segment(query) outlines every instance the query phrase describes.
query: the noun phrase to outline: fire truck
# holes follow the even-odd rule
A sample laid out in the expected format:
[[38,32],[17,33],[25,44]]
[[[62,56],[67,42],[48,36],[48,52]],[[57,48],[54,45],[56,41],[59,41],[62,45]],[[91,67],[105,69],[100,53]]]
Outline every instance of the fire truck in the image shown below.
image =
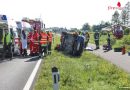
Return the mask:
[[[43,24],[42,20],[40,18],[36,18],[36,19],[29,19],[29,18],[25,17],[22,19],[22,22],[26,22],[30,24],[32,28],[34,29],[28,33],[28,44],[32,43],[30,47],[31,48],[31,51],[30,52],[31,54],[35,55],[35,54],[39,54],[39,44],[37,45],[35,44],[35,42],[39,42],[39,37],[40,35],[39,34],[40,34],[40,31],[42,30],[43,26],[45,26],[45,24]],[[35,40],[31,40],[31,38],[32,36],[31,36],[33,33],[35,29],[37,32],[36,38],[38,39],[36,41]],[[31,41],[30,40],[31,40]]]

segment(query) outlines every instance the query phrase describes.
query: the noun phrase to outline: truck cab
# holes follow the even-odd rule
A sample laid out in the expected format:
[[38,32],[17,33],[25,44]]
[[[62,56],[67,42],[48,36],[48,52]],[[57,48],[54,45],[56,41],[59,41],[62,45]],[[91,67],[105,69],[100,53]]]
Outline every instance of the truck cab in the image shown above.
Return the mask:
[[[4,48],[2,40],[5,33],[5,29],[8,30],[9,33],[12,34],[12,32],[9,28],[7,23],[1,22],[0,23],[0,54],[1,56],[3,52],[6,52],[6,56],[8,56],[10,52],[7,51],[9,50],[4,51],[3,48],[4,50]],[[13,54],[13,52],[12,52],[14,47],[13,46],[12,44],[10,48],[11,48],[11,49],[11,54]]]
[[5,23],[0,23],[0,53],[2,53],[3,49],[3,45],[2,40],[4,32],[4,30],[5,26],[6,28]]

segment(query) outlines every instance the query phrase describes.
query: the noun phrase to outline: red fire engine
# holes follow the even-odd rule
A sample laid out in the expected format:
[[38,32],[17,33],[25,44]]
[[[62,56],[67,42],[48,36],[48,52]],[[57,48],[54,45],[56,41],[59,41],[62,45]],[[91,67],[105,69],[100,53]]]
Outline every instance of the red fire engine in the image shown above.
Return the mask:
[[39,33],[40,35],[40,31],[43,27],[43,23],[42,20],[38,19],[40,18],[36,19],[23,18],[22,20],[23,22],[27,22],[32,26],[33,30],[34,31],[29,32],[28,36],[28,40],[30,51],[30,55],[35,55],[39,54],[39,35],[40,37]]

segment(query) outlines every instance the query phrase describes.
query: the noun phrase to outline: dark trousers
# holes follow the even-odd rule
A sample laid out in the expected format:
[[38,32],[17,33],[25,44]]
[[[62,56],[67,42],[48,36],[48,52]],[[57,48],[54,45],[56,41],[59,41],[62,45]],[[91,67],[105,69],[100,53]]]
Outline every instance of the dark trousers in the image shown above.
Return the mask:
[[48,51],[50,55],[51,53],[51,47],[52,43],[50,41],[48,44]]
[[11,43],[7,45],[4,45],[3,50],[2,59],[4,59],[6,54],[8,53],[9,58],[12,59],[13,56],[12,45]]
[[111,50],[112,49],[110,40],[108,38],[107,42],[108,46],[108,50]]
[[96,49],[100,48],[99,47],[99,40],[95,40]]
[[89,40],[90,39],[86,40],[84,44],[84,48],[86,48],[88,45]]
[[22,54],[23,56],[27,56],[27,49],[22,49]]
[[47,53],[47,46],[42,46],[40,45],[39,49],[40,47],[40,54],[43,54],[43,51],[46,55]]

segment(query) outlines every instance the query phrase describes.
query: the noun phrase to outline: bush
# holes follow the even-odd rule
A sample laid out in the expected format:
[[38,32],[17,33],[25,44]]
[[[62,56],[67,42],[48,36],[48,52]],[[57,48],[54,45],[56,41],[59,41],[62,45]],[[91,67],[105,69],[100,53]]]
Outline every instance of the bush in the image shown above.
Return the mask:
[[127,27],[124,31],[124,34],[127,35],[130,33],[129,27],[128,29]]
[[111,38],[111,45],[114,45],[116,43],[116,39],[115,38]]
[[125,44],[130,45],[130,35],[127,35],[127,36],[123,38],[123,44]]

